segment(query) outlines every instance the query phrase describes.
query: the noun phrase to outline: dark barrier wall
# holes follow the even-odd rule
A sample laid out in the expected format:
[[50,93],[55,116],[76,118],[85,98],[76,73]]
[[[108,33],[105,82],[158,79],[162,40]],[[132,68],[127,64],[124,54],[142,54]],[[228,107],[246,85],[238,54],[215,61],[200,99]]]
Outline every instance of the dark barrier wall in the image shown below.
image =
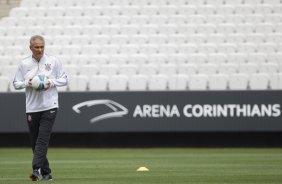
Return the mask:
[[[282,91],[190,91],[186,92],[106,92],[60,93],[59,98],[60,108],[56,123],[54,127],[54,132],[67,133],[102,132],[187,132],[265,132],[282,131],[282,119],[281,115],[282,97]],[[27,132],[25,112],[25,93],[2,93],[0,96],[0,110],[1,114],[0,133],[13,133]]]

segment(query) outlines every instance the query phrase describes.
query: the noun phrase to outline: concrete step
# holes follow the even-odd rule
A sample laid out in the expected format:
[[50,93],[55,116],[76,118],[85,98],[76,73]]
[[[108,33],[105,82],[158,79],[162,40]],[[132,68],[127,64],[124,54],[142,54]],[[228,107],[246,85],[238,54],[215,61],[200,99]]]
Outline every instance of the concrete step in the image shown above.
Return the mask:
[[0,20],[3,17],[5,17],[9,15],[9,12],[11,9],[20,5],[21,0],[0,0]]

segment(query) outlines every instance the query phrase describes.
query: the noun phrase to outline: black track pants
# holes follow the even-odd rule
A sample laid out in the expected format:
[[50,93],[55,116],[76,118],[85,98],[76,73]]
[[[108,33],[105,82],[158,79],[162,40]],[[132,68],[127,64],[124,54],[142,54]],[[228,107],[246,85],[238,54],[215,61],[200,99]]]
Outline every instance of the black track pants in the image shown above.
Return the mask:
[[45,174],[51,173],[51,169],[49,167],[49,163],[47,157],[47,152],[53,125],[56,118],[57,110],[57,108],[53,108],[55,109],[52,109],[40,112],[31,113],[27,113],[27,120],[28,124],[31,143],[32,148],[33,152],[33,158],[32,165],[33,169],[36,169],[41,168],[42,173]]

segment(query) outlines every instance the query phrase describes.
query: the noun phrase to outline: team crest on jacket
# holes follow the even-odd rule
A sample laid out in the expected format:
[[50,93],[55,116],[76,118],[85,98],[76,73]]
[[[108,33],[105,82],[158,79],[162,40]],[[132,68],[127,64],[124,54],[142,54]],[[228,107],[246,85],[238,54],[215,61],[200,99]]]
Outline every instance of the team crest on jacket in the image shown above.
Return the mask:
[[51,64],[45,64],[45,69],[46,71],[50,71],[51,69]]

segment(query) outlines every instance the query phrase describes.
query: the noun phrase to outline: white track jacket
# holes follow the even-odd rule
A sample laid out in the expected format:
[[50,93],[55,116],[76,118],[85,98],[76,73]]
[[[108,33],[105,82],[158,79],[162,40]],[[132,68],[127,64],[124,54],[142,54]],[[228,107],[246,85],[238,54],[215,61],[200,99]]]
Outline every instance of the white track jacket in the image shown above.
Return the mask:
[[[58,93],[56,87],[63,86],[67,85],[68,81],[67,75],[65,73],[62,68],[62,65],[59,60],[55,57],[44,54],[38,63],[32,56],[24,58],[20,63],[16,72],[13,83],[15,89],[21,89],[25,88],[26,100],[26,113],[38,112],[48,110],[54,108],[59,108],[58,99]],[[51,86],[48,90],[38,91],[28,86],[28,80],[39,74],[44,75],[48,77],[51,82]]]

